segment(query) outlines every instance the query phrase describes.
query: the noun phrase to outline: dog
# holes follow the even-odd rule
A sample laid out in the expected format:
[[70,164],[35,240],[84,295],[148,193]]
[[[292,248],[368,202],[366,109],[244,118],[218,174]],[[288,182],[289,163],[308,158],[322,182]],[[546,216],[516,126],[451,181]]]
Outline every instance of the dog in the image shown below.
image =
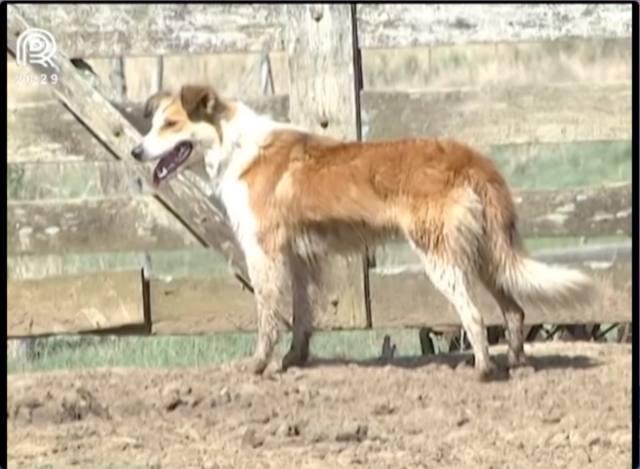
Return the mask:
[[240,101],[227,100],[207,85],[185,85],[176,93],[160,92],[148,99],[144,110],[152,120],[151,128],[131,153],[139,161],[157,161],[152,177],[156,186],[187,165],[196,142],[205,142],[205,166],[244,253],[256,298],[258,337],[255,353],[247,364],[254,373],[262,373],[270,361],[278,336],[277,313],[285,308],[287,295],[293,293],[293,343],[281,362],[283,370],[307,362],[312,328],[313,292],[321,289],[318,259],[329,253],[358,253],[395,235],[403,235],[420,257],[431,283],[454,305],[472,346],[475,370],[483,381],[497,376],[497,368],[490,356],[483,318],[471,296],[470,283],[475,277],[493,295],[503,314],[507,331],[509,368],[527,365],[523,344],[524,303],[556,308],[586,299],[592,288],[592,280],[580,271],[538,262],[528,257],[518,232],[516,211],[508,185],[491,160],[463,143],[447,138],[429,138],[376,142],[349,142],[314,134],[294,125],[276,122],[267,116],[258,114]]

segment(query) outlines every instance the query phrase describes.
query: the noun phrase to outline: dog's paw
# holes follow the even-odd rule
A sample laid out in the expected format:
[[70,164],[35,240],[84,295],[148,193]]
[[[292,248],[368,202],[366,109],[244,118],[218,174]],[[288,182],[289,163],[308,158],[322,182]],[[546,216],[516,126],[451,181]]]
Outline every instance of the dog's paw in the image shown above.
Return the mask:
[[308,358],[308,354],[305,354],[298,350],[291,348],[285,355],[282,360],[280,370],[283,372],[292,367],[302,367],[306,363]]
[[495,363],[491,362],[489,364],[483,367],[476,367],[475,371],[478,381],[482,382],[503,381],[509,379],[509,370],[498,366]]
[[268,360],[263,359],[258,357],[249,357],[245,358],[236,360],[230,364],[231,369],[237,373],[250,374],[261,375],[265,370],[269,364]]

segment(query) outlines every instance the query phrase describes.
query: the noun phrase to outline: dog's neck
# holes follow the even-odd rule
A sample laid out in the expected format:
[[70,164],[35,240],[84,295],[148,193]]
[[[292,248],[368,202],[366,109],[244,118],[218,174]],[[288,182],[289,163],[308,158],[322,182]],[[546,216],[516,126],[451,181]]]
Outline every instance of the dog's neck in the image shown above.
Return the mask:
[[272,120],[269,116],[259,114],[242,102],[237,101],[228,104],[232,109],[220,121],[222,143],[206,153],[205,160],[207,171],[215,187],[219,186],[222,180],[231,178],[237,179],[248,166],[258,157],[260,149],[273,130],[285,128],[303,130],[294,126]]

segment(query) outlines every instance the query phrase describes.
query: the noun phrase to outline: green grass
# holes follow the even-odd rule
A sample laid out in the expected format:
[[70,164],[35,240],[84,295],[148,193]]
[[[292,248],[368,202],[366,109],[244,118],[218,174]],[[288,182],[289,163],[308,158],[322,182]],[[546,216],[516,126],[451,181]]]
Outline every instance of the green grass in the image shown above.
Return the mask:
[[[7,357],[8,373],[59,369],[109,367],[164,368],[205,367],[248,356],[252,353],[256,338],[255,333],[232,332],[202,336],[103,337],[85,336],[81,339],[36,339],[33,345],[35,356],[31,361]],[[379,356],[384,335],[390,334],[401,355],[416,355],[421,352],[417,329],[379,329],[375,330],[317,332],[312,341],[311,352],[315,357],[330,358],[369,359]],[[282,335],[278,348],[278,354],[284,354],[290,345],[291,335],[287,333]]]

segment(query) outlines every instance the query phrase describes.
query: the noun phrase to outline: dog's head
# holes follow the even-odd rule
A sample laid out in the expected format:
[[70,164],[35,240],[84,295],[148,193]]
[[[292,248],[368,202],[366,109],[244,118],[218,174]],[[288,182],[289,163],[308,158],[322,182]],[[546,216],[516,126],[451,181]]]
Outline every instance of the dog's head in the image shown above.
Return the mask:
[[151,118],[151,128],[143,138],[142,142],[132,150],[132,156],[139,161],[151,161],[158,160],[153,172],[153,183],[157,186],[180,168],[193,163],[190,157],[197,141],[206,141],[209,146],[221,145],[222,137],[220,121],[229,110],[228,105],[221,99],[212,87],[197,85],[186,85],[176,94],[161,92],[150,97],[146,102],[144,112],[146,118]]

